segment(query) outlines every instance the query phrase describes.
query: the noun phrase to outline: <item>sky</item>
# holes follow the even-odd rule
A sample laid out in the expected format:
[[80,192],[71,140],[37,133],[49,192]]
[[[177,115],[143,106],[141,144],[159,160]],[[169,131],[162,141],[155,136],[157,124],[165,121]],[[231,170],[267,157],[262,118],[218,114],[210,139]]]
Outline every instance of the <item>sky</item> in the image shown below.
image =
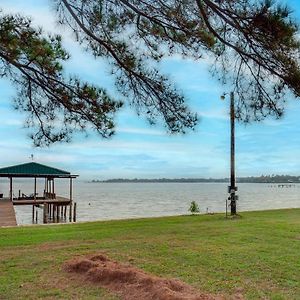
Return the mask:
[[[121,178],[210,178],[229,177],[230,140],[229,113],[228,100],[221,101],[222,87],[209,73],[207,61],[183,60],[179,57],[175,56],[164,59],[160,66],[162,72],[170,76],[174,82],[183,92],[191,109],[199,114],[200,122],[195,130],[185,135],[169,135],[161,124],[150,126],[146,120],[136,114],[133,108],[126,106],[117,114],[116,134],[110,139],[104,139],[90,130],[87,135],[75,135],[72,142],[68,144],[55,144],[46,148],[35,148],[28,136],[32,130],[24,127],[25,115],[13,109],[12,101],[15,96],[14,88],[7,79],[0,79],[0,167],[30,162],[32,153],[36,162],[67,170],[80,176],[82,180]],[[236,176],[259,176],[263,174],[283,174],[300,175],[300,129],[299,125],[300,101],[292,98],[288,101],[285,116],[279,120],[269,118],[259,123],[253,123],[249,125],[236,124]],[[47,32],[59,31],[64,37],[64,45],[71,55],[71,59],[66,65],[66,73],[78,75],[82,79],[106,88],[109,93],[120,97],[115,90],[113,82],[114,78],[109,75],[109,67],[105,61],[96,60],[78,46],[70,33],[57,26],[54,13],[49,0],[1,0],[0,8],[6,13],[18,13],[31,17],[35,26],[41,26]],[[300,5],[298,0],[289,0],[285,2],[293,9],[295,18],[300,19]]]

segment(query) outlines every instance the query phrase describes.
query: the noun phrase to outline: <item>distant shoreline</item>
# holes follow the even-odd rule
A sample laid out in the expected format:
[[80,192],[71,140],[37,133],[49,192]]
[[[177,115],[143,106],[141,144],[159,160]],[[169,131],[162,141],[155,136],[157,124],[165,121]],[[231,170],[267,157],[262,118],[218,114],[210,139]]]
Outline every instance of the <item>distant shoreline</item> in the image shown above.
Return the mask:
[[[136,179],[116,178],[118,179],[98,180],[93,180],[88,183],[229,183],[229,178],[218,178],[220,179],[212,178],[175,178],[171,179],[167,178],[151,179],[140,179],[134,178]],[[300,183],[300,176],[282,175],[275,175],[271,176],[269,175],[265,176],[264,175],[257,177],[243,177],[237,178],[237,183],[257,183],[280,184],[291,184]]]

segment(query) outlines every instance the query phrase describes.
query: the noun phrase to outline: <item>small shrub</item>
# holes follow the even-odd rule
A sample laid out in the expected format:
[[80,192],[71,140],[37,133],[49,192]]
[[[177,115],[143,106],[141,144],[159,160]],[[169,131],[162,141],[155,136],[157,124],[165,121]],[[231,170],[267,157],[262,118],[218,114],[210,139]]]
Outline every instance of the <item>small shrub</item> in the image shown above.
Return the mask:
[[189,210],[192,214],[197,213],[201,212],[200,211],[198,204],[194,201],[192,201],[190,205]]

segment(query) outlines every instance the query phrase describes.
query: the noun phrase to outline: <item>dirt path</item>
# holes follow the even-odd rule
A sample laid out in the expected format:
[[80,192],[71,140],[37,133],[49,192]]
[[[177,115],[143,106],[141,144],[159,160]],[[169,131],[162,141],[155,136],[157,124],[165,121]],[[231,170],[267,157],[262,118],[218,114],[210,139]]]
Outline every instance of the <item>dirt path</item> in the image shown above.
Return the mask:
[[[146,273],[141,270],[126,264],[122,264],[111,260],[103,255],[97,255],[87,258],[77,258],[70,261],[65,264],[65,269],[70,272],[77,274],[82,278],[100,285],[121,296],[122,299],[127,300],[220,300],[225,298],[220,295],[203,294],[196,291],[190,286],[176,279],[166,279]],[[238,300],[243,298],[234,298]]]

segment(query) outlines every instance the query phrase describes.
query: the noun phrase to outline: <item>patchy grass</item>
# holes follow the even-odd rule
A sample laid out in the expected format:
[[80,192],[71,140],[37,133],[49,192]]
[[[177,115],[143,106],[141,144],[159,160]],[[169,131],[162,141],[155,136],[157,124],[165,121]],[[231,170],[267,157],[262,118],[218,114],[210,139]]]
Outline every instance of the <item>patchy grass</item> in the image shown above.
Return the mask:
[[0,229],[0,299],[119,299],[107,291],[87,282],[83,286],[62,269],[63,262],[75,256],[101,252],[114,259],[131,264],[144,270],[163,277],[178,278],[202,292],[221,294],[228,296],[238,293],[243,294],[246,299],[300,299],[300,209],[243,213],[241,218],[226,220],[223,215],[202,215],[99,222],[63,225],[35,226]]

